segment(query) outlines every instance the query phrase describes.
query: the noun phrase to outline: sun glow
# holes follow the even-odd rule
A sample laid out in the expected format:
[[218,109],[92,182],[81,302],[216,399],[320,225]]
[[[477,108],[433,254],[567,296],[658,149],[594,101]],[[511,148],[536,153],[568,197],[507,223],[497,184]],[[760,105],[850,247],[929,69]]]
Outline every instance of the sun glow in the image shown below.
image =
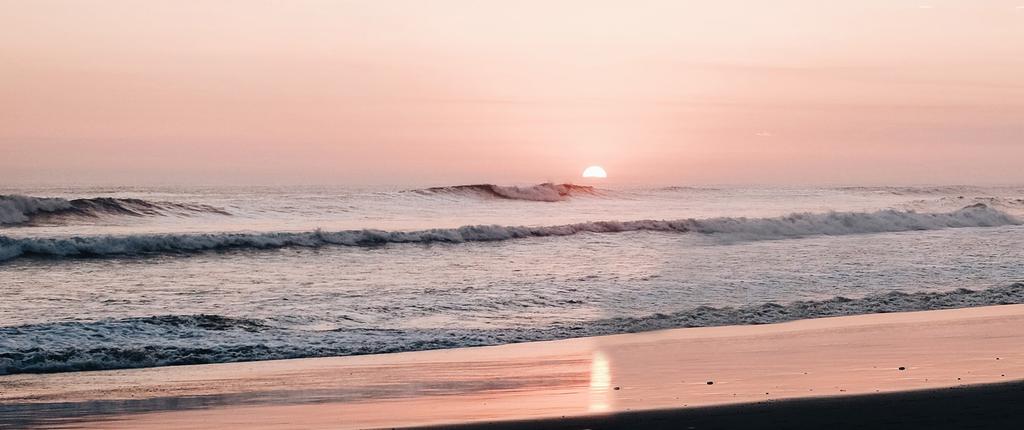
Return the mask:
[[607,173],[602,167],[598,166],[590,166],[583,171],[582,176],[584,178],[607,178]]
[[610,404],[611,374],[609,361],[606,355],[599,351],[595,351],[592,356],[589,392],[590,396],[589,410],[592,412],[604,412],[610,409]]

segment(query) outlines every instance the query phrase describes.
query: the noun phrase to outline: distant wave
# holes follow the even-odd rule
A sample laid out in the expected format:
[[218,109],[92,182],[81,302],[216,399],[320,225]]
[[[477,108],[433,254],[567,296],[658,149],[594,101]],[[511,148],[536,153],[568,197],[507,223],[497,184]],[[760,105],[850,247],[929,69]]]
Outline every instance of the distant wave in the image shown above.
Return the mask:
[[856,192],[876,194],[909,195],[984,195],[991,192],[994,189],[999,189],[1007,191],[1024,191],[1024,188],[1018,187],[987,187],[964,185],[950,185],[948,186],[886,186],[870,187],[862,186],[840,187],[836,188],[836,190],[851,192]]
[[558,323],[542,328],[478,329],[381,329],[361,328],[317,331],[275,326],[271,321],[212,315],[170,315],[81,322],[57,322],[0,328],[0,374],[57,372],[264,360],[307,357],[339,356],[491,345],[677,328],[776,323],[804,319],[875,313],[915,311],[1024,303],[1024,282],[977,291],[962,289],[946,292],[890,293],[853,299],[840,297],[819,301],[803,301],[785,304],[768,303],[742,307],[701,307],[639,317],[621,317],[584,322]]
[[583,233],[612,233],[642,231],[719,235],[738,240],[762,240],[795,238],[818,235],[845,235],[973,227],[990,227],[1021,224],[1016,218],[980,203],[947,213],[918,213],[910,211],[885,210],[869,213],[850,212],[804,213],[772,218],[726,218],[589,222],[541,227],[485,225],[465,226],[459,228],[412,231],[353,230],[334,232],[317,231],[296,233],[292,232],[177,234],[147,234],[120,236],[93,236],[62,238],[15,238],[0,236],[0,262],[26,256],[61,258],[122,256],[189,253],[213,250],[246,249],[272,249],[289,247],[366,246],[407,243],[427,244],[501,241],[514,239],[573,235]]
[[412,190],[412,192],[423,194],[435,194],[472,195],[493,198],[546,202],[554,202],[561,201],[574,196],[598,194],[594,187],[571,184],[564,184],[544,183],[539,185],[521,187],[517,186],[502,186],[490,184],[460,185],[455,186],[435,187],[417,190]]
[[708,192],[721,191],[723,188],[706,187],[684,186],[667,186],[656,189],[659,191],[672,192]]
[[1024,210],[1024,198],[979,196],[944,196],[939,198],[929,199],[920,199],[907,202],[900,205],[903,208],[911,210],[941,210],[950,208],[963,206],[966,204],[982,204],[994,208],[1014,213]]
[[226,210],[206,205],[177,203],[171,202],[154,202],[138,199],[101,197],[97,198],[71,199],[37,197],[18,195],[0,195],[0,224],[21,224],[67,216],[96,217],[107,215],[135,216],[186,215],[198,213],[213,213],[223,215],[230,215]]

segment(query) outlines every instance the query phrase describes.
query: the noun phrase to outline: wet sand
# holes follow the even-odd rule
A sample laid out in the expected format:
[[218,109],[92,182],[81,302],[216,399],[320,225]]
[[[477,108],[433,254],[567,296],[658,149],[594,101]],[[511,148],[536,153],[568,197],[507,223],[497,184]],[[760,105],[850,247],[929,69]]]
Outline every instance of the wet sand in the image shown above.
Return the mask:
[[358,428],[463,424],[468,428],[718,428],[783,426],[789,428],[888,426],[917,427],[998,427],[1024,419],[1019,405],[1024,396],[1024,368],[1024,305],[828,318],[767,325],[697,328],[489,347],[364,356],[39,375],[0,376],[0,428],[50,427],[71,428]]

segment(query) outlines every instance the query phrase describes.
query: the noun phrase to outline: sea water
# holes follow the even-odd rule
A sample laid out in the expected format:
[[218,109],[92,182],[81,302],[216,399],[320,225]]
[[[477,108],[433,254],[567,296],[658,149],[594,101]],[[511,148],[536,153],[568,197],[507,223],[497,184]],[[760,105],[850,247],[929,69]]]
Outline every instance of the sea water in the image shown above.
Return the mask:
[[260,187],[28,187],[0,189],[0,374],[68,371],[376,353],[486,345],[684,327],[766,323],[826,316],[1024,303],[1024,187],[693,188],[544,184],[523,186],[467,185],[426,188]]

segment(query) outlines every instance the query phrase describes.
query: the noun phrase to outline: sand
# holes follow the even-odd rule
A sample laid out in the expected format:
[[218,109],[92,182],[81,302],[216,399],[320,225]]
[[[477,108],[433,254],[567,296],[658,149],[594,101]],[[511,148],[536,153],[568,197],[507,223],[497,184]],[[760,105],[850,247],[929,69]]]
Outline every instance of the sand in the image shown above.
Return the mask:
[[977,308],[828,318],[767,325],[696,328],[499,346],[378,355],[41,375],[0,376],[0,427],[121,428],[366,428],[463,424],[468,428],[676,428],[755,427],[772,424],[796,428],[863,424],[932,427],[958,417],[976,423],[1019,422],[1024,416],[1019,407],[1024,385],[1012,382],[1024,379],[1024,304]]

